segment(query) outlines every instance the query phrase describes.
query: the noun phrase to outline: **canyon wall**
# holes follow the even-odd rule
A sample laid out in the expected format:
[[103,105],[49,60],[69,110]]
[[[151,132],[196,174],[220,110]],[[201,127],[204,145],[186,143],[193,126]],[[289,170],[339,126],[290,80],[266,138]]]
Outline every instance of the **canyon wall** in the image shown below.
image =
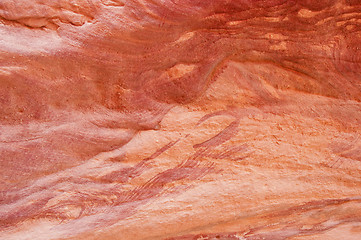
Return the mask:
[[293,239],[361,239],[361,2],[357,0],[59,0],[1,0],[0,8],[0,239],[120,239],[124,240],[151,239]]

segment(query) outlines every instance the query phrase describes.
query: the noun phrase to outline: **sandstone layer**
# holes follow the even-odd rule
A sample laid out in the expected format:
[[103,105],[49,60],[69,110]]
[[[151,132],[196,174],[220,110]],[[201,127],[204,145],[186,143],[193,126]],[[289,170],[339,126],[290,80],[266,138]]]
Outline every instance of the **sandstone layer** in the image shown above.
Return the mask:
[[277,239],[361,239],[361,2],[356,0],[59,0],[1,0],[0,8],[0,239],[114,239],[129,240],[152,239]]

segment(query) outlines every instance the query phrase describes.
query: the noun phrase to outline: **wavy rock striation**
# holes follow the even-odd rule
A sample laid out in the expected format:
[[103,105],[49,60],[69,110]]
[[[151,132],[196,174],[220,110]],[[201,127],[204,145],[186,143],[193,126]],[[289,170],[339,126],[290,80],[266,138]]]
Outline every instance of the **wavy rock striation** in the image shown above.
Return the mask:
[[0,8],[0,239],[293,239],[361,239],[361,3],[356,0],[320,0],[316,1],[286,0],[171,0],[167,1],[153,0],[1,0]]

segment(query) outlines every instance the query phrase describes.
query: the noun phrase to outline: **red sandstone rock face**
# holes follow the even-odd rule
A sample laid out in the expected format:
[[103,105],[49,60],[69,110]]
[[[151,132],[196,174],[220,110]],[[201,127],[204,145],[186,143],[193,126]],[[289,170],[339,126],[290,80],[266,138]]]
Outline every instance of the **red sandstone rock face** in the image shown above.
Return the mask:
[[35,0],[25,1],[1,0],[0,6],[0,239],[306,239],[361,239],[361,102],[361,5],[359,1],[216,0],[208,1],[174,0],[165,1],[75,0]]

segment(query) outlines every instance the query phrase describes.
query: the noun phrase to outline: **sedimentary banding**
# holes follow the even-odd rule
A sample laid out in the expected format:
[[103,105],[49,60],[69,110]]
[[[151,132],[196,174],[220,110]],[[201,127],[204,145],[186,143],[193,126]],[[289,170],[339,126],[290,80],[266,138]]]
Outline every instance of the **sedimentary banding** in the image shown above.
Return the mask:
[[165,239],[171,237],[187,239],[197,238],[282,239],[318,235],[327,240],[328,233],[360,236],[359,217],[360,174],[360,142],[357,137],[361,128],[361,49],[361,4],[356,0],[303,1],[269,0],[265,1],[229,0],[196,1],[192,0],[161,1],[157,0],[39,0],[21,1],[3,0],[0,4],[0,226],[0,238],[9,239],[40,238],[110,239],[117,235],[121,239]]

